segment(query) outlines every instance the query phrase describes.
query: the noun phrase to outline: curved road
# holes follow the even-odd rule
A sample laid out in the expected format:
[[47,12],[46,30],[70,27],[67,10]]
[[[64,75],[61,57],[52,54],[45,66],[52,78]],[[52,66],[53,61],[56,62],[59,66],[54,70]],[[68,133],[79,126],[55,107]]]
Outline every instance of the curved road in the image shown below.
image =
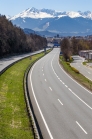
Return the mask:
[[71,66],[75,67],[78,71],[79,69],[79,72],[85,76],[87,78],[92,81],[92,68],[88,66],[83,65],[82,62],[84,62],[84,58],[83,58],[79,56],[73,56],[74,61],[73,62],[72,64],[71,62]]
[[59,64],[58,62],[59,54],[59,50],[60,49],[56,48],[54,50],[47,55],[38,61],[32,68],[29,73],[28,80],[28,88],[30,93],[30,97],[33,105],[34,111],[36,116],[43,135],[43,139],[92,139],[92,93],[90,92],[86,89],[73,80],[62,68]]

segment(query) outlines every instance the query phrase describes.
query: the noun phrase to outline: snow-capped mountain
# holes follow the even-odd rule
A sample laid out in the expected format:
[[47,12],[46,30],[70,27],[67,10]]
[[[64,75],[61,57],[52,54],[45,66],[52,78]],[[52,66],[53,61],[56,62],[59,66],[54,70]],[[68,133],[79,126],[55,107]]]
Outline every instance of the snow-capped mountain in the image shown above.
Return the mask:
[[79,11],[77,12],[71,11],[65,12],[67,11],[61,12],[63,11],[59,11],[48,9],[39,9],[39,10],[33,7],[31,8],[29,8],[18,14],[12,17],[11,20],[15,20],[17,18],[51,18],[60,17],[58,18],[62,17],[67,16],[71,18],[81,17],[85,18],[89,18],[92,19],[92,12],[88,11],[84,12]]
[[11,19],[11,16],[9,15],[6,16],[7,19]]
[[64,33],[68,34],[69,33],[75,34],[75,35],[80,33],[80,34],[84,33],[85,34],[91,34],[92,32],[92,12],[88,11],[83,12],[79,11],[78,12],[70,11],[59,11],[48,9],[37,9],[33,7],[31,8],[29,8],[18,14],[8,19],[10,20],[15,24],[18,26],[20,26],[22,28],[28,28],[37,31],[48,31],[56,33],[60,33],[60,34]]

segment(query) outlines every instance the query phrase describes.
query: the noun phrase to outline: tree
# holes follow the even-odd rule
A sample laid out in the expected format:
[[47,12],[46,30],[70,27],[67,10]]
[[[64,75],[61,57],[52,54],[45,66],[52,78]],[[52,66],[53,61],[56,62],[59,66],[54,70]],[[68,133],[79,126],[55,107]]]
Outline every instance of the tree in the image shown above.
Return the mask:
[[9,55],[15,53],[20,53],[31,52],[36,50],[43,49],[43,47],[47,45],[47,43],[46,38],[40,36],[35,34],[26,35],[23,30],[19,27],[13,25],[12,22],[7,20],[5,16],[0,16],[0,57],[7,55]]
[[63,54],[63,56],[65,59],[65,61],[68,61],[70,59],[71,53],[71,46],[70,41],[66,38],[64,38],[60,44],[61,46],[61,50]]

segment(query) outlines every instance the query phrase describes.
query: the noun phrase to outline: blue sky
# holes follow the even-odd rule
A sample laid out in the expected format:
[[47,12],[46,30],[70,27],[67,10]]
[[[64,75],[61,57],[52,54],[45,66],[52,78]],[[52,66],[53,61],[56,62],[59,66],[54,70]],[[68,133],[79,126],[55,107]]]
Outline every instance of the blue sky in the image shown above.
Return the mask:
[[64,11],[79,11],[79,10],[83,12],[88,10],[91,11],[92,11],[92,0],[0,0],[0,14],[5,15],[3,14],[7,15],[11,15],[12,16],[17,14],[28,8],[34,7],[39,9],[44,8],[59,10]]

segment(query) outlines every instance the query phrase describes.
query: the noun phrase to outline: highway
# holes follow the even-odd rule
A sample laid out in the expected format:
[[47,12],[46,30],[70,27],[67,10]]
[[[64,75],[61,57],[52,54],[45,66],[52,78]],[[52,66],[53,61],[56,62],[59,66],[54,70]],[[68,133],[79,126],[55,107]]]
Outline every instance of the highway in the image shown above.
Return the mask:
[[38,121],[44,139],[92,139],[92,93],[80,85],[69,76],[62,68],[59,64],[58,60],[59,58],[59,48],[56,48],[48,54],[37,62],[34,65],[30,71],[28,77],[28,87],[30,95],[30,96],[34,110],[34,112]]
[[79,70],[79,72],[85,76],[87,78],[92,81],[92,68],[89,66],[83,65],[82,62],[84,62],[84,58],[83,58],[79,56],[73,56],[74,61],[73,62],[72,64],[71,62],[71,66],[77,68],[75,69]]
[[[45,50],[38,50],[40,51],[36,51],[31,53],[23,54],[15,56],[13,56],[5,58],[0,59],[0,72],[13,63],[19,60],[27,57],[41,52]],[[47,49],[48,51],[48,48]]]

